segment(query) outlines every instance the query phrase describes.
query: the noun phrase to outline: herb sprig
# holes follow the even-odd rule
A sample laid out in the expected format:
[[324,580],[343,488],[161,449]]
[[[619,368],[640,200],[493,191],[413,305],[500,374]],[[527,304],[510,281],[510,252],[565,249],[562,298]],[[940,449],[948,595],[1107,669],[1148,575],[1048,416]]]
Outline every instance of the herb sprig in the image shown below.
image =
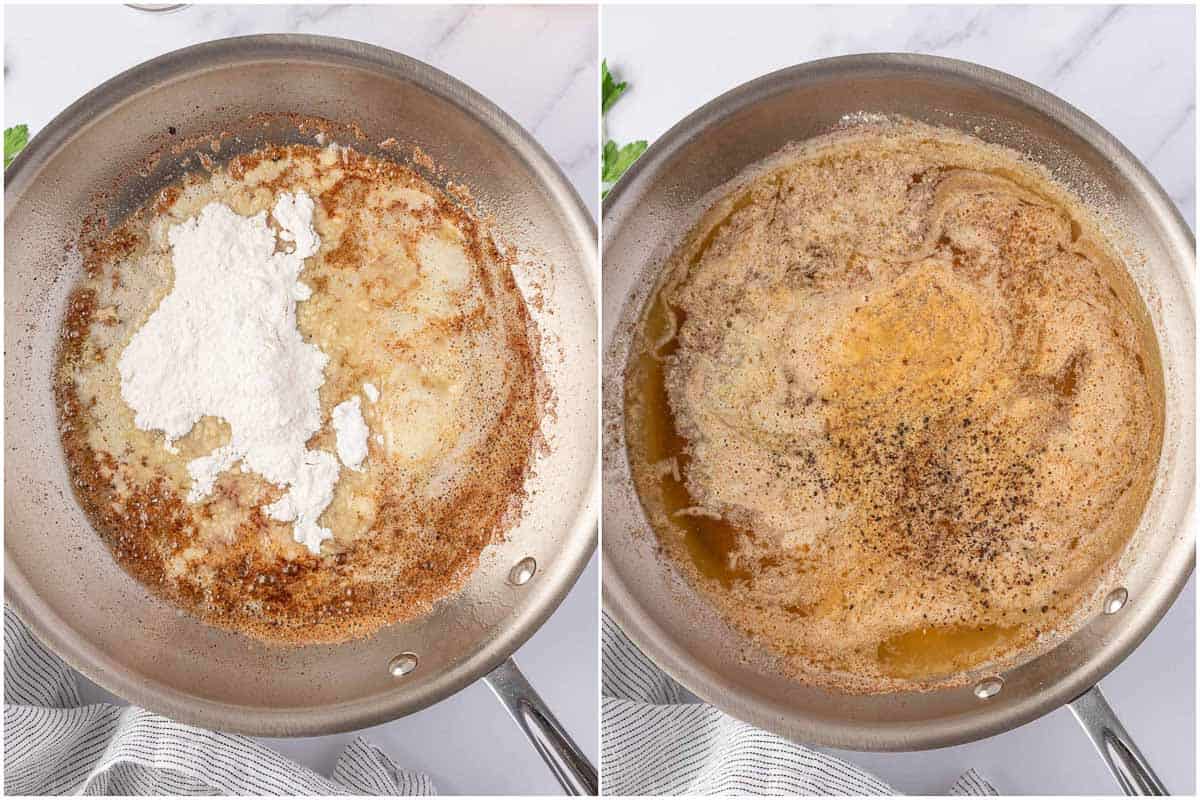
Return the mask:
[[[602,150],[602,197],[606,196],[612,187],[646,149],[649,144],[644,140],[638,140],[622,146],[607,137]],[[630,88],[627,81],[617,82],[608,69],[606,59],[602,63],[602,118],[625,93]]]
[[27,145],[29,136],[28,125],[21,124],[4,129],[4,165],[6,169],[17,155]]

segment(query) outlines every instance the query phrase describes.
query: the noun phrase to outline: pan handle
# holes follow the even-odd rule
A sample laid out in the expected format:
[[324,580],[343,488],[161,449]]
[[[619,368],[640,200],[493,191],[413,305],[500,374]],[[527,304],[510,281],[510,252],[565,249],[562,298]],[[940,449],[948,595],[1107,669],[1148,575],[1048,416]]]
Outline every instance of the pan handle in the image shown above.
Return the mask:
[[506,707],[509,713],[520,726],[553,773],[565,792],[571,795],[598,795],[597,771],[559,723],[542,699],[521,673],[513,659],[510,658],[485,676],[484,680]]
[[1070,708],[1126,795],[1135,796],[1163,796],[1169,794],[1165,786],[1154,772],[1105,699],[1097,684],[1069,703]]

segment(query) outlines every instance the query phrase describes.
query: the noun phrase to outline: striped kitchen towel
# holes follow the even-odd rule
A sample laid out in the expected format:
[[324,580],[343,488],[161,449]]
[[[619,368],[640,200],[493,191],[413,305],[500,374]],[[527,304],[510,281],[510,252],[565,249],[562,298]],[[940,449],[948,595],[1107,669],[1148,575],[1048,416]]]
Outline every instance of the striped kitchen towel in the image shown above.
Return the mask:
[[[715,708],[701,702],[661,671],[628,640],[615,622],[605,614],[602,631],[602,692],[601,793],[607,795],[893,795],[897,792],[876,777],[840,759],[800,746],[731,718]],[[996,795],[996,790],[971,769],[948,790],[955,795]]]
[[248,738],[180,724],[142,709],[105,704],[82,705],[73,671],[34,638],[16,614],[6,606],[4,641],[4,788],[6,796],[75,793],[93,795],[430,795],[436,793],[428,776],[400,769],[387,756],[360,736],[341,753],[331,778],[325,778]]

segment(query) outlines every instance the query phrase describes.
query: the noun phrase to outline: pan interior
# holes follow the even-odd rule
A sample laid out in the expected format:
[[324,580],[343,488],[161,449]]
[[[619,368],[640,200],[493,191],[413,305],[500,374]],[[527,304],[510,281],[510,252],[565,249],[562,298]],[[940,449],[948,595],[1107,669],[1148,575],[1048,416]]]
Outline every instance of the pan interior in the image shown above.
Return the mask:
[[[299,735],[359,727],[413,711],[458,690],[500,661],[535,630],[573,583],[592,548],[595,505],[595,370],[596,274],[593,236],[580,203],[545,156],[502,112],[447,76],[409,59],[354,43],[311,37],[253,37],[199,46],[150,62],[102,86],[52,123],[6,180],[6,404],[8,463],[6,478],[6,598],[53,648],[92,679],[129,700],[184,721],[265,735]],[[283,648],[210,627],[155,599],[116,565],[74,501],[61,452],[50,391],[55,342],[67,295],[82,268],[74,247],[84,218],[94,214],[114,223],[205,157],[220,161],[265,144],[314,143],[313,117],[331,121],[325,136],[362,152],[398,160],[410,158],[418,146],[440,170],[434,173],[414,163],[437,187],[457,183],[469,188],[481,211],[495,216],[499,239],[519,248],[516,277],[524,290],[540,289],[546,314],[534,309],[556,412],[543,424],[548,445],[536,460],[523,515],[504,541],[488,548],[464,590],[415,622],[388,627],[369,638],[344,644]],[[534,579],[518,588],[507,581],[512,566],[528,556],[539,565]],[[418,655],[418,668],[398,680],[387,667],[401,652]]]
[[[605,603],[626,631],[656,662],[694,692],[735,716],[797,740],[858,749],[913,749],[957,743],[995,733],[1029,720],[1078,695],[1113,666],[1141,640],[1177,594],[1192,566],[1192,545],[1186,526],[1193,486],[1194,323],[1188,274],[1194,262],[1190,234],[1153,180],[1114,140],[1075,110],[1013,78],[959,62],[913,56],[861,56],[817,62],[771,75],[746,85],[702,108],[656,144],[609,198],[605,212],[604,403]],[[1002,673],[1003,690],[984,701],[972,691],[983,672],[963,687],[879,695],[848,695],[798,684],[771,667],[770,658],[724,623],[656,551],[654,539],[630,480],[623,425],[623,387],[633,334],[662,265],[702,211],[731,190],[730,180],[785,147],[882,113],[958,130],[1029,155],[1124,231],[1132,276],[1150,311],[1163,359],[1166,401],[1165,441],[1154,490],[1137,531],[1106,590],[1124,585],[1136,601],[1111,617],[1093,609],[1091,622],[1049,653]]]

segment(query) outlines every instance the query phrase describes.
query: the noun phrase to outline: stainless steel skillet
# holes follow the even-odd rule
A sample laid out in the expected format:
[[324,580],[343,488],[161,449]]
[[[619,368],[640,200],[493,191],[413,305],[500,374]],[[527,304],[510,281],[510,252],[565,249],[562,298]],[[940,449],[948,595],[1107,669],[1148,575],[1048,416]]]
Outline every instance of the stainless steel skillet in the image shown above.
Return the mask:
[[[916,55],[874,54],[821,60],[779,71],[738,87],[697,110],[653,144],[605,200],[603,226],[604,604],[625,631],[659,666],[699,696],[736,717],[797,741],[861,750],[911,750],[947,746],[995,735],[1069,703],[1126,791],[1162,792],[1161,786],[1094,686],[1146,636],[1177,596],[1194,566],[1194,532],[1189,526],[1194,504],[1195,328],[1193,301],[1194,237],[1157,182],[1120,143],[1090,118],[1043,90],[1005,74],[960,61]],[[1051,651],[998,675],[980,671],[966,687],[925,693],[849,696],[802,686],[762,666],[766,659],[744,658],[757,648],[728,627],[655,551],[655,541],[630,479],[624,439],[623,390],[632,334],[665,258],[710,194],[785,145],[835,130],[846,116],[865,112],[901,116],[958,129],[1029,154],[1080,194],[1111,210],[1142,257],[1131,264],[1134,279],[1151,312],[1164,362],[1167,410],[1164,447],[1155,488],[1138,531],[1086,625]]]
[[[595,772],[507,658],[548,618],[577,578],[595,547],[598,495],[596,348],[598,274],[594,223],[558,168],[530,136],[491,102],[433,67],[379,48],[327,37],[275,35],[228,39],[190,47],[145,63],[105,83],[68,108],[37,136],[5,174],[6,599],[44,642],[90,679],[128,700],[177,719],[227,731],[273,736],[312,735],[365,727],[411,713],[485,677],[571,792],[595,792]],[[333,138],[385,157],[399,158],[418,146],[445,170],[427,178],[468,185],[482,208],[496,216],[501,237],[524,253],[517,279],[538,282],[550,313],[538,315],[557,412],[547,424],[548,451],[539,456],[524,513],[505,541],[488,548],[465,590],[414,623],[388,627],[369,639],[333,646],[279,648],[201,624],[153,597],[116,565],[75,502],[59,444],[50,385],[56,339],[67,293],[82,268],[74,244],[85,216],[96,212],[117,221],[198,161],[195,149],[171,148],[177,140],[197,138],[205,155],[219,161],[265,142],[312,141],[315,130],[301,130],[303,116],[341,122]],[[218,153],[207,147],[208,137],[221,139]],[[380,148],[391,137],[399,147]]]

